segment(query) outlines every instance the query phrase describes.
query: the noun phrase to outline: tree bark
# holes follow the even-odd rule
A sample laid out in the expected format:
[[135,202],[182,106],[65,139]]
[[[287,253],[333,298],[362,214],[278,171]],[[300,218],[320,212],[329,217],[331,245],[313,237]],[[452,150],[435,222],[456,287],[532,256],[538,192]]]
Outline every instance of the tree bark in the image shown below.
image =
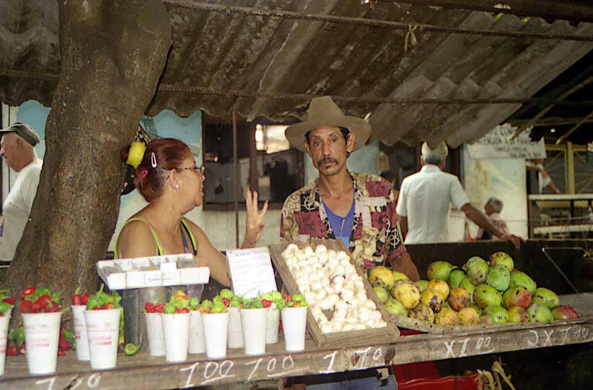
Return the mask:
[[171,41],[171,26],[165,7],[161,0],[96,0],[92,1],[70,0],[59,0],[62,61],[60,80],[52,101],[52,109],[46,125],[46,152],[38,189],[29,220],[5,280],[7,288],[17,295],[25,286],[47,287],[62,293],[63,304],[70,304],[69,297],[77,286],[93,293],[97,285],[96,261],[104,258],[117,221],[123,171],[119,153],[122,147],[132,141],[143,112],[154,95],[158,80],[164,68]]

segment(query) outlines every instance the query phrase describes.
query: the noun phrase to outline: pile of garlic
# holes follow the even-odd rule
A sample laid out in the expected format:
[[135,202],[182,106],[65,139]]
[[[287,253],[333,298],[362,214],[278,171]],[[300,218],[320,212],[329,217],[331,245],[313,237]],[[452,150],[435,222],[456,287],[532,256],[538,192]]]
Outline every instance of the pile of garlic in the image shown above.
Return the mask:
[[[312,313],[323,333],[327,333],[375,328],[381,328],[387,326],[374,302],[367,297],[362,278],[351,263],[349,255],[343,251],[328,250],[324,245],[318,245],[314,250],[310,247],[305,247],[302,251],[296,244],[289,244],[282,255],[294,278],[301,292],[308,303]],[[334,311],[330,321],[323,312],[323,311]]]

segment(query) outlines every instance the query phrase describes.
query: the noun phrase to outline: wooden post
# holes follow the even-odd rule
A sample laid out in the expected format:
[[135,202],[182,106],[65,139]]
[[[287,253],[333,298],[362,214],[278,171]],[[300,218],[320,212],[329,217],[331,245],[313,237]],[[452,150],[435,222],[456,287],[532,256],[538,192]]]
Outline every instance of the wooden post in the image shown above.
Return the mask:
[[575,194],[575,178],[574,155],[573,146],[572,142],[567,142],[566,153],[567,158],[566,161],[567,185],[566,192],[569,194]]
[[238,201],[239,193],[238,170],[238,155],[237,132],[237,126],[236,111],[233,110],[232,113],[233,135],[233,177],[235,193],[234,199],[235,219],[235,227],[236,243],[236,247],[239,248],[239,214]]
[[249,125],[249,145],[250,167],[250,188],[252,192],[257,191],[259,194],[259,176],[256,145],[256,140],[255,136],[256,132],[256,122],[251,122]]

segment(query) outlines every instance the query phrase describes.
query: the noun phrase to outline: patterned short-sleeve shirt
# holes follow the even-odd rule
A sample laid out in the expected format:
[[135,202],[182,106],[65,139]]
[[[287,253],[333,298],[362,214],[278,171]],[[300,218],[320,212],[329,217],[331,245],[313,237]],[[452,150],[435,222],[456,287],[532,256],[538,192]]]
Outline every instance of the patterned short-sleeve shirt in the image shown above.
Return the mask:
[[[394,194],[388,182],[376,175],[360,174],[350,172],[354,187],[355,204],[354,217],[349,248],[358,264],[370,269],[379,264],[390,263],[399,258],[406,250],[397,223],[396,204]],[[281,218],[280,234],[283,241],[296,241],[317,238],[335,239],[325,208],[321,204],[317,179],[289,196],[286,200],[282,209]]]

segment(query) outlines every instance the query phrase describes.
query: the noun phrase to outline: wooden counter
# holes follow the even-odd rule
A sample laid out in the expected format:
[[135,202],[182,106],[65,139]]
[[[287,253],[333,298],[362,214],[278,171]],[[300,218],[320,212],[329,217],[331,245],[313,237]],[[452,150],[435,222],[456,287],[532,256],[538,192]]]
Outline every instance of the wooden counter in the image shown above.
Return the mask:
[[285,353],[283,342],[268,347],[267,354],[263,356],[245,356],[241,350],[230,350],[226,359],[209,360],[202,354],[189,356],[189,362],[168,365],[163,358],[155,358],[143,353],[130,357],[118,354],[118,367],[113,370],[98,372],[91,371],[88,363],[77,361],[75,352],[69,350],[66,357],[59,357],[56,375],[36,377],[29,376],[25,356],[7,358],[5,375],[0,381],[0,389],[41,389],[45,390],[66,389],[110,389],[181,388],[213,384],[275,379],[284,377],[321,374],[422,361],[449,359],[538,348],[593,342],[593,294],[563,296],[563,303],[574,306],[583,317],[576,320],[537,324],[506,326],[500,329],[494,326],[487,330],[449,334],[426,334],[402,337],[397,343],[337,349],[317,349],[313,340],[307,340],[305,353]]

